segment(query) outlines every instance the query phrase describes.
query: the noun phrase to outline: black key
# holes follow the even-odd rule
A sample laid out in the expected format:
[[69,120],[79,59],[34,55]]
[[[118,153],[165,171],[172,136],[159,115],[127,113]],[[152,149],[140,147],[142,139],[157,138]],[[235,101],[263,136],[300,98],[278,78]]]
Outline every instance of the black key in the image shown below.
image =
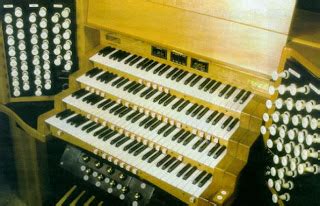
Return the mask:
[[154,154],[154,155],[149,158],[147,162],[150,163],[151,163],[163,153],[159,151],[158,152]]
[[149,71],[157,65],[159,63],[156,61],[154,62],[147,67],[146,66],[146,71]]
[[182,135],[182,134],[186,131],[182,129],[178,131],[172,138],[173,142],[174,141]]
[[72,111],[68,109],[67,109],[65,110],[64,110],[56,114],[56,117],[59,118],[62,116],[66,115]]
[[76,112],[74,112],[70,110],[69,111],[59,116],[61,117],[58,119],[62,120],[67,119],[65,118],[69,117],[75,113]]
[[127,107],[123,105],[121,106],[123,107],[121,107],[114,112],[114,115],[118,115],[127,109]]
[[148,61],[144,64],[141,66],[141,70],[143,70],[154,62],[153,60],[150,60]]
[[111,101],[110,103],[106,104],[102,107],[102,111],[103,109],[104,111],[108,109],[109,108],[113,107],[116,103],[115,101]]
[[89,133],[101,126],[101,125],[97,123],[97,124],[87,129],[86,132]]
[[197,170],[197,166],[196,168],[195,166],[191,168],[183,177],[184,180],[186,180]]
[[191,134],[183,143],[184,146],[188,145],[196,136],[195,134]]
[[206,171],[202,171],[193,181],[192,184],[194,184],[194,185],[198,183],[205,175],[206,174],[208,173]]
[[177,160],[174,164],[169,167],[168,172],[170,173],[181,164],[181,161]]
[[218,149],[218,150],[213,156],[214,159],[218,158],[225,150],[226,148],[227,147],[223,145],[223,146]]
[[153,155],[157,150],[155,149],[153,149],[151,150],[142,156],[142,160],[145,160]]
[[165,96],[166,94],[167,93],[163,92],[161,93],[153,99],[153,102],[156,102]]
[[237,87],[232,87],[227,93],[224,97],[226,99],[227,99],[235,92],[236,88]]
[[147,89],[140,94],[140,97],[143,97],[153,90],[153,88],[149,88]]
[[139,111],[135,111],[135,112],[126,117],[127,122],[128,121],[132,119],[134,117],[140,113]]
[[177,108],[184,100],[185,99],[179,99],[176,103],[172,105],[171,109],[173,110]]
[[88,76],[92,78],[93,77],[102,71],[102,70],[98,68],[94,68],[85,73],[85,76]]
[[203,138],[199,139],[192,147],[193,151],[194,150],[198,147],[201,145],[199,144],[202,144],[204,140]]
[[207,148],[211,141],[208,140],[204,142],[200,147],[198,151],[201,152],[202,152]]
[[178,72],[175,73],[171,78],[171,80],[174,80],[178,78],[184,71],[179,69]]
[[136,156],[140,154],[142,153],[140,152],[142,152],[148,148],[148,147],[149,146],[145,145],[139,148],[139,149],[135,151],[133,155]]
[[172,133],[176,128],[176,126],[174,125],[170,127],[163,135],[165,137],[166,137]]
[[234,127],[239,121],[238,117],[236,120],[235,118],[229,126],[228,125],[227,131],[231,131]]
[[140,68],[150,60],[147,58],[137,64],[136,68]]
[[123,148],[124,151],[126,151],[132,147],[136,144],[139,143],[135,140],[132,141]]
[[164,164],[164,163],[170,159],[170,155],[167,155],[163,158],[158,162],[157,162],[156,166],[159,167]]
[[128,138],[126,137],[122,134],[120,134],[120,135],[116,137],[112,140],[110,142],[111,146],[112,145],[116,143],[122,139],[124,138]]
[[118,57],[117,61],[120,62],[128,57],[130,54],[129,52],[123,52],[119,58]]
[[246,93],[241,99],[239,103],[242,104],[248,99],[251,94],[250,90],[249,92],[248,90]]
[[109,129],[105,127],[99,130],[94,132],[93,136],[97,136],[103,133]]
[[127,64],[134,60],[137,56],[138,55],[134,55],[130,57],[131,58],[126,59],[124,63]]
[[177,141],[179,143],[180,143],[186,139],[190,134],[189,130],[188,132],[187,130],[182,136],[181,135]]
[[190,72],[184,71],[182,74],[177,77],[176,82],[179,82]]
[[169,68],[170,68],[172,67],[168,65],[166,66],[158,72],[159,77],[160,76],[166,72]]
[[150,126],[149,130],[152,131],[158,127],[162,122],[163,121],[159,120],[158,121],[151,126]]
[[109,128],[107,128],[107,130],[102,133],[98,135],[98,139],[100,139],[104,137],[114,131]]
[[138,57],[131,61],[129,64],[131,67],[133,65],[142,59],[141,55],[140,57],[139,55]]
[[215,80],[211,80],[209,83],[209,84],[206,85],[204,89],[205,92],[206,90],[206,92],[214,85],[216,81]]
[[219,113],[216,111],[214,111],[206,120],[207,124],[208,123]]
[[88,124],[81,128],[82,131],[84,131],[96,124],[95,122],[92,122]]
[[173,100],[177,97],[174,95],[172,96],[168,99],[165,101],[163,105],[165,106],[169,105],[172,101],[175,101]]
[[197,76],[190,84],[191,88],[192,87],[202,79],[202,77],[201,76]]
[[130,140],[130,138],[126,138],[128,137],[124,138],[117,142],[115,146],[118,147],[120,147],[122,145],[126,142]]
[[197,103],[193,105],[186,111],[186,115],[188,115],[192,113],[199,105]]
[[215,152],[220,146],[221,145],[217,143],[212,147],[214,148],[210,149],[207,155],[207,156],[211,156],[214,152],[215,154]]
[[134,82],[131,82],[124,87],[123,90],[126,91],[137,83],[138,82],[132,81]]
[[221,113],[213,120],[212,125],[215,125],[223,118],[224,114],[222,113]]
[[118,104],[116,105],[110,109],[109,113],[111,114],[116,111],[122,107],[124,106],[122,104]]
[[195,78],[196,78],[197,75],[196,74],[192,74],[190,77],[185,80],[184,84],[187,85]]
[[171,95],[170,94],[166,94],[164,97],[159,100],[158,104],[161,104],[167,100]]
[[183,175],[191,166],[189,163],[183,167],[177,174],[177,177],[179,177]]
[[161,134],[170,127],[170,124],[169,123],[163,126],[163,127],[158,130],[157,134],[161,135],[159,134]]
[[143,146],[143,142],[142,144],[141,142],[137,144],[130,148],[128,152],[130,154],[137,150],[138,149]]
[[112,100],[108,99],[104,101],[97,106],[97,108],[100,108],[106,105],[107,103],[108,105],[111,101]]
[[111,85],[111,86],[115,86],[125,79],[124,77],[119,77],[119,78],[112,82]]
[[189,106],[187,105],[191,102],[188,100],[186,101],[182,104],[182,105],[178,107],[177,111],[179,112],[185,108],[187,106]]
[[139,92],[145,88],[146,88],[146,86],[142,84],[132,92],[135,96],[138,92]]
[[245,92],[246,91],[242,89],[236,96],[233,100],[233,102],[237,102]]
[[139,114],[132,119],[131,122],[132,123],[134,123],[144,116],[144,115],[145,114],[141,113]]
[[140,122],[139,125],[141,127],[151,120],[153,118],[150,116],[148,116]]
[[164,170],[166,170],[172,163],[176,161],[176,158],[175,157],[171,157],[171,159],[167,161],[164,165],[162,165],[161,169]]
[[76,120],[82,116],[81,114],[77,114],[77,115],[67,120],[66,122],[71,124],[72,126],[74,124]]
[[116,87],[117,88],[119,88],[126,84],[126,83],[130,81],[129,79],[124,79],[124,80],[117,84]]
[[150,93],[146,95],[145,99],[149,99],[150,98],[155,94],[158,92],[155,88],[154,90],[150,92]]
[[106,141],[115,135],[119,133],[117,131],[113,131],[107,135],[103,137],[103,141]]
[[205,108],[201,111],[197,117],[197,119],[201,119],[209,110],[209,108],[207,107]]
[[231,86],[230,85],[227,85],[219,92],[218,96],[221,97],[226,93]]
[[203,105],[199,105],[199,107],[194,110],[191,115],[191,117],[193,117],[197,115],[204,107]]
[[120,113],[119,114],[120,119],[121,118],[126,115],[133,110],[132,108],[128,107]]
[[232,116],[229,116],[223,123],[221,126],[221,129],[223,129],[227,127],[233,118]]
[[162,64],[156,68],[153,72],[153,74],[156,74],[166,66],[165,64]]
[[90,92],[84,89],[80,89],[82,90],[79,90],[71,94],[73,95],[70,96],[75,97],[78,99],[85,95],[86,94],[88,94]]
[[152,125],[158,121],[158,120],[156,117],[154,118],[146,124],[144,126],[145,129],[147,129],[152,126]]
[[207,180],[208,182],[212,176],[212,174],[208,173],[198,184],[199,187],[201,187],[206,184]]
[[216,91],[218,87],[223,83],[220,82],[216,82],[216,84],[210,89],[209,93],[211,93],[211,94],[215,91]]
[[198,89],[200,90],[206,86],[210,81],[210,80],[211,79],[207,78],[199,85]]
[[166,76],[167,80],[168,79],[175,73],[180,69],[177,68],[175,68],[169,72]]
[[123,51],[121,50],[119,50],[109,56],[110,59],[116,59],[116,57],[120,55]]
[[137,83],[136,84],[129,88],[128,91],[130,94],[132,92],[139,87],[140,87],[141,84]]
[[86,123],[90,120],[84,117],[74,125],[76,126],[74,127],[78,127],[84,124],[85,123]]

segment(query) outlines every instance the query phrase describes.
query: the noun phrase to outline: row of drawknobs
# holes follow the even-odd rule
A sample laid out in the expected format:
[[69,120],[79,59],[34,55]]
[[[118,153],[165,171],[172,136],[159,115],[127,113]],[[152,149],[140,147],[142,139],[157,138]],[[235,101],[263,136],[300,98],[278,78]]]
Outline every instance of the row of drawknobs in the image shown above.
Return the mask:
[[266,106],[269,111],[262,116],[265,123],[261,128],[262,135],[268,135],[267,146],[269,157],[266,174],[268,187],[273,188],[277,193],[272,195],[272,201],[277,204],[280,198],[283,202],[298,198],[290,195],[295,192],[296,178],[303,176],[307,177],[313,174],[318,174],[320,170],[319,162],[320,154],[319,146],[320,140],[319,130],[320,126],[320,117],[318,112],[320,108],[319,93],[319,80],[306,70],[294,64],[287,64],[286,69],[279,73],[272,74],[272,78],[276,85],[281,82],[278,87],[270,86],[269,90],[269,94],[276,98],[270,99],[266,101]]
[[8,77],[12,97],[29,96],[34,96],[51,95],[61,91],[61,85],[67,82],[67,75],[75,69],[74,60],[76,59],[75,54],[74,35],[74,25],[75,23],[73,5],[64,4],[53,4],[43,5],[35,4],[21,5],[5,4],[3,15],[3,29],[8,71]]

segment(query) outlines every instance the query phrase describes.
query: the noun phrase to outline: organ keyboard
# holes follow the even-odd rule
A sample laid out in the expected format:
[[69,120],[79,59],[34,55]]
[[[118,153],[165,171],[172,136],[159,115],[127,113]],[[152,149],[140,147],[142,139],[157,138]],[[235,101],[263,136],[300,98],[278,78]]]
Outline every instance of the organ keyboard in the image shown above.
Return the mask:
[[[193,205],[225,205],[230,203],[234,198],[240,173],[247,163],[250,149],[258,137],[269,81],[266,71],[258,68],[255,60],[250,61],[247,57],[230,60],[230,54],[235,52],[228,46],[225,52],[221,46],[212,46],[204,47],[206,39],[215,38],[215,44],[219,45],[213,30],[221,24],[226,24],[226,29],[232,24],[229,18],[225,22],[213,15],[208,17],[204,13],[190,12],[143,0],[139,0],[134,4],[129,1],[119,2],[108,0],[99,1],[91,0],[79,1],[78,7],[85,12],[79,16],[79,64],[83,68],[69,77],[70,88],[55,96],[55,109],[41,116],[38,123],[38,128],[42,133],[53,136],[83,149],[103,159],[106,163],[111,164],[161,189],[186,204]],[[269,31],[259,28],[262,33],[261,38],[268,36],[276,39],[277,43],[270,49],[274,51],[284,46],[287,31]],[[181,25],[186,24],[188,29],[180,36],[171,32],[177,24],[165,24],[154,15],[154,11],[164,18],[183,19]],[[248,34],[257,30],[253,25],[234,24],[241,30],[249,31],[240,34],[250,43],[253,37]],[[265,59],[264,51],[254,48],[262,62],[261,67],[276,70]],[[205,38],[199,40],[193,36],[194,28],[199,28]],[[231,36],[232,32],[227,29],[225,39],[237,44],[242,44]],[[201,28],[193,21],[189,21],[191,17],[202,21],[205,25]],[[143,35],[129,25],[137,25],[145,30]],[[148,16],[147,20],[133,18],[138,13]],[[157,35],[167,30],[166,38],[162,41]],[[253,51],[243,46],[243,52],[248,54]],[[274,61],[278,61],[281,57],[275,54]],[[130,16],[131,20],[123,20],[124,16]],[[291,19],[290,13],[285,20]],[[143,7],[145,12],[138,12]],[[122,14],[118,19],[117,13]],[[239,63],[240,68],[234,65]]]

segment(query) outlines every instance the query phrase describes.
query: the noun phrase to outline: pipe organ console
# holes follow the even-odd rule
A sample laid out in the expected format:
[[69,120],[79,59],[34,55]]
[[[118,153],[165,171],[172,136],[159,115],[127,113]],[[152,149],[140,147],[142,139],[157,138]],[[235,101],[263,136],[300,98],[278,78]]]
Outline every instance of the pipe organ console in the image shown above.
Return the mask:
[[[267,155],[265,176],[270,199],[274,204],[289,205],[293,202],[299,206],[306,201],[309,185],[319,173],[319,148],[320,106],[319,59],[315,56],[320,49],[320,41],[316,38],[299,32],[316,25],[312,21],[303,27],[293,25],[296,0],[275,1],[271,0],[222,0],[214,4],[209,0],[129,0],[117,1],[113,0],[21,1],[5,0],[2,5],[2,23],[0,63],[4,62],[6,66],[1,66],[0,84],[5,90],[0,92],[0,111],[7,113],[15,120],[10,122],[17,148],[24,147],[20,138],[26,134],[35,138],[41,143],[28,142],[25,147],[33,148],[32,156],[36,172],[49,171],[43,176],[34,175],[37,184],[52,182],[49,187],[58,198],[46,198],[39,190],[48,186],[40,185],[34,195],[38,199],[33,202],[28,200],[30,205],[98,205],[215,206],[232,205],[237,196],[240,184],[252,158],[256,153]],[[47,112],[33,118],[36,128],[29,125],[9,109],[24,102],[35,101],[41,106],[44,100],[54,100],[46,107]],[[256,151],[258,139],[265,143],[265,151]],[[301,185],[307,185],[305,191]]]

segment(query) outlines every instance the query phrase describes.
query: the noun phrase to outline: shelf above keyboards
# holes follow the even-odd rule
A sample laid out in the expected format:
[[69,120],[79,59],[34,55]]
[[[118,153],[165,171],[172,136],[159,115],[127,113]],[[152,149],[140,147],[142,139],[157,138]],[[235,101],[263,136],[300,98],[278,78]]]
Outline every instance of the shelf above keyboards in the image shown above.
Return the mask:
[[96,66],[104,66],[136,77],[159,87],[164,87],[182,94],[196,98],[206,102],[209,104],[213,104],[227,111],[229,110],[235,113],[241,113],[247,106],[254,96],[250,92],[239,89],[230,85],[227,85],[209,78],[206,78],[187,71],[156,62],[156,61],[133,54],[109,47],[107,47],[91,57],[90,60],[97,64]]
[[153,89],[137,82],[134,82],[127,79],[108,72],[103,72],[102,70],[94,69],[76,79],[76,80],[84,85],[82,86],[88,89],[88,90],[93,89],[101,94],[107,94],[123,100],[131,105],[135,108],[142,109],[146,114],[150,113],[153,117],[156,116],[179,127],[188,128],[192,133],[197,134],[202,137],[210,138],[213,136],[227,141],[235,132],[239,127],[240,124],[239,119],[224,114],[224,113],[212,110],[202,105],[190,103],[190,101],[186,100],[156,89]]

